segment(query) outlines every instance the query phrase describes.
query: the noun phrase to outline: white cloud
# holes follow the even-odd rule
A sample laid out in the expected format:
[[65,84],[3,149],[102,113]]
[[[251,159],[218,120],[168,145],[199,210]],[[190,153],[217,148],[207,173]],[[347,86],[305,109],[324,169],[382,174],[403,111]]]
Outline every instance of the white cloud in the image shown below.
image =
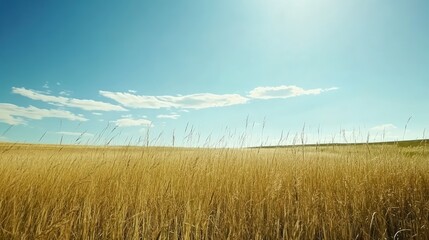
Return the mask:
[[53,105],[78,108],[89,111],[95,110],[96,111],[127,111],[126,109],[120,106],[98,101],[82,99],[78,99],[65,97],[48,95],[40,92],[28,89],[23,88],[19,88],[13,87],[12,90],[13,93],[21,95],[30,98],[30,99],[42,101]]
[[57,118],[66,119],[74,121],[86,121],[87,119],[81,116],[76,115],[68,111],[51,109],[41,109],[33,106],[25,107],[20,107],[13,104],[5,103],[0,103],[0,121],[12,125],[17,125],[26,124],[26,119],[30,119],[39,120],[45,118]]
[[177,119],[181,116],[177,114],[159,114],[161,115],[157,115],[157,118],[172,119]]
[[122,118],[115,121],[111,121],[116,124],[116,126],[120,127],[124,127],[141,126],[148,126],[152,125],[152,122],[150,120],[144,119],[123,118]]
[[262,100],[281,98],[287,98],[305,95],[317,95],[321,93],[338,89],[335,87],[323,89],[322,88],[312,89],[305,89],[295,86],[281,85],[283,86],[269,87],[258,87],[252,90],[247,97],[236,94],[224,94],[202,93],[186,95],[169,96],[169,95],[160,96],[140,95],[136,95],[134,91],[122,92],[98,91],[103,96],[112,99],[126,107],[135,108],[146,108],[150,109],[171,108],[177,108],[182,111],[188,109],[200,109],[216,107],[222,107],[246,103],[252,99],[264,99]]
[[151,124],[152,125],[145,126],[141,128],[137,131],[139,131],[139,133],[144,134],[146,134],[150,129],[155,127],[155,125]]
[[49,83],[47,82],[45,82],[43,86],[42,87],[42,88],[47,89],[49,89]]
[[201,109],[215,107],[222,107],[245,103],[250,99],[237,94],[223,94],[221,95],[209,93],[203,93],[179,96],[153,96],[139,95],[123,92],[118,92],[100,91],[100,94],[105,97],[110,98],[127,107],[134,108],[147,108],[151,109],[168,108]]
[[398,128],[395,125],[391,124],[381,124],[383,125],[379,125],[371,128],[370,130],[377,131],[387,131],[392,130]]
[[290,85],[292,86],[283,85],[282,86],[270,87],[258,87],[249,92],[249,97],[256,99],[281,99],[300,96],[303,95],[317,95],[323,92],[330,91],[338,89],[336,87],[324,89],[319,88],[315,89],[304,89],[296,86]]
[[102,114],[103,113],[96,112],[92,112],[93,115],[101,116]]
[[[323,92],[334,90],[338,88],[333,88],[323,89],[319,88],[315,89],[305,89],[295,86],[288,86],[284,85],[275,87],[258,87],[252,90],[247,97],[237,94],[224,94],[202,93],[172,96],[168,95],[159,96],[141,95],[136,95],[134,89],[127,92],[121,92],[99,91],[102,96],[112,99],[126,107],[135,108],[160,109],[161,108],[175,108],[187,113],[188,109],[202,109],[216,107],[223,107],[246,103],[252,99],[269,99],[294,97],[304,95],[317,95]],[[103,102],[85,99],[79,99],[67,97],[70,93],[66,91],[61,91],[59,96],[54,96],[47,93],[24,88],[13,87],[12,92],[31,99],[45,102],[52,105],[78,108],[89,111],[128,111],[123,106]],[[177,119],[180,114],[173,113],[171,114],[163,114],[156,116],[159,118]],[[121,119],[132,119],[131,116],[124,115]],[[20,117],[15,117],[15,122],[20,121]],[[99,115],[101,113],[93,112],[94,115]]]
[[129,93],[136,94],[138,92],[135,90],[128,90]]
[[55,132],[55,134],[63,135],[74,136],[90,137],[93,137],[94,135],[94,134],[83,132],[72,132],[62,131],[60,132]]
[[59,94],[63,96],[70,96],[71,92],[69,91],[60,91]]

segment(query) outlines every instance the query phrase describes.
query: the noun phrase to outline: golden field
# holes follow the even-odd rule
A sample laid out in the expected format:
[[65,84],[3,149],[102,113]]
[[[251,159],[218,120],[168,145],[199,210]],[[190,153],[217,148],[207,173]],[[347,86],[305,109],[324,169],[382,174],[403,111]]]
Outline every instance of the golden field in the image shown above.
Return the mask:
[[132,147],[98,147],[12,144],[2,143],[0,147],[0,239],[429,239],[429,149],[424,146],[400,147],[396,145],[376,145],[272,148],[262,149],[219,149]]

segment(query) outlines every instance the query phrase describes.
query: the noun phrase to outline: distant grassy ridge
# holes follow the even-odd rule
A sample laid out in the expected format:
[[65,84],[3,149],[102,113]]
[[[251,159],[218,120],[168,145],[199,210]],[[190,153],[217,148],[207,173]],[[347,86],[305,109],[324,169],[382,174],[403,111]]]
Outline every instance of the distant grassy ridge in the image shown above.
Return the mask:
[[287,145],[279,145],[261,146],[251,147],[254,148],[284,148],[303,147],[301,146],[310,147],[319,147],[340,146],[354,146],[371,145],[375,146],[380,145],[394,145],[400,147],[411,147],[426,146],[426,144],[429,144],[429,139],[420,139],[418,140],[411,140],[395,141],[375,142],[371,142],[365,143],[367,142],[353,143],[327,143],[311,144],[307,144],[301,145],[303,144]]

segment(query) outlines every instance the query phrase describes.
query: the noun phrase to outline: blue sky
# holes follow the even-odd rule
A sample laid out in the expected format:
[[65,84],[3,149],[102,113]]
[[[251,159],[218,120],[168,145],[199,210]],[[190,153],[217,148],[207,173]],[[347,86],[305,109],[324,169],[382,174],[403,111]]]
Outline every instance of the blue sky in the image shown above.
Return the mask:
[[[429,86],[429,2],[414,0],[407,1],[367,0],[351,1],[329,0],[311,1],[307,0],[185,1],[83,1],[6,1],[0,3],[0,141],[52,143],[105,144],[131,144],[172,145],[174,140],[176,146],[234,146],[278,143],[283,131],[282,145],[297,142],[304,128],[305,142],[321,142],[366,141],[369,133],[371,141],[423,138],[429,128],[428,94]],[[404,137],[405,124],[411,116],[409,123]]]

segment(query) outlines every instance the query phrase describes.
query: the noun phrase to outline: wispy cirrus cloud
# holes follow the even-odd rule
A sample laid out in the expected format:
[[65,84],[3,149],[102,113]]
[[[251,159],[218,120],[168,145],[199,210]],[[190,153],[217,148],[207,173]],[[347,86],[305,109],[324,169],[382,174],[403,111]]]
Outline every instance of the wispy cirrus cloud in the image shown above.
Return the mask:
[[55,134],[62,135],[73,136],[88,137],[92,137],[95,135],[90,133],[84,132],[71,132],[65,131],[61,131],[59,132],[55,132]]
[[172,119],[174,120],[179,118],[181,116],[177,114],[161,114],[156,116],[158,117],[156,118],[167,119]]
[[12,92],[19,95],[35,100],[42,101],[52,105],[70,107],[75,108],[79,108],[83,110],[92,111],[128,111],[121,106],[103,102],[92,100],[71,98],[62,96],[56,96],[50,95],[30,89],[13,87]]
[[65,96],[70,96],[71,94],[71,92],[69,91],[60,91],[59,94]]
[[45,82],[43,86],[41,87],[45,89],[50,89],[49,84],[48,82]]
[[20,125],[28,123],[26,119],[40,120],[44,118],[56,118],[65,119],[73,121],[87,121],[87,119],[82,116],[74,114],[68,111],[52,109],[43,109],[32,106],[26,107],[20,107],[16,105],[7,103],[0,103],[0,122],[6,123],[10,125]]
[[159,96],[137,95],[127,92],[121,92],[99,91],[99,93],[103,96],[114,100],[126,107],[133,108],[145,108],[150,109],[171,108],[200,109],[216,107],[222,107],[246,103],[249,99],[238,94],[221,94],[203,93],[179,96],[167,96],[169,95]]
[[397,128],[394,124],[390,124],[390,123],[388,124],[383,124],[376,126],[373,127],[369,130],[376,131],[387,131],[392,130]]
[[114,123],[116,126],[121,127],[125,127],[142,126],[151,126],[152,124],[152,122],[150,120],[146,119],[142,119],[126,118],[122,118],[111,122]]
[[281,85],[283,86],[269,87],[258,87],[249,92],[248,97],[255,99],[265,99],[263,100],[272,99],[281,99],[301,96],[304,95],[318,95],[324,92],[335,90],[339,89],[335,87],[323,89],[322,88],[310,89],[305,89],[292,85]]

